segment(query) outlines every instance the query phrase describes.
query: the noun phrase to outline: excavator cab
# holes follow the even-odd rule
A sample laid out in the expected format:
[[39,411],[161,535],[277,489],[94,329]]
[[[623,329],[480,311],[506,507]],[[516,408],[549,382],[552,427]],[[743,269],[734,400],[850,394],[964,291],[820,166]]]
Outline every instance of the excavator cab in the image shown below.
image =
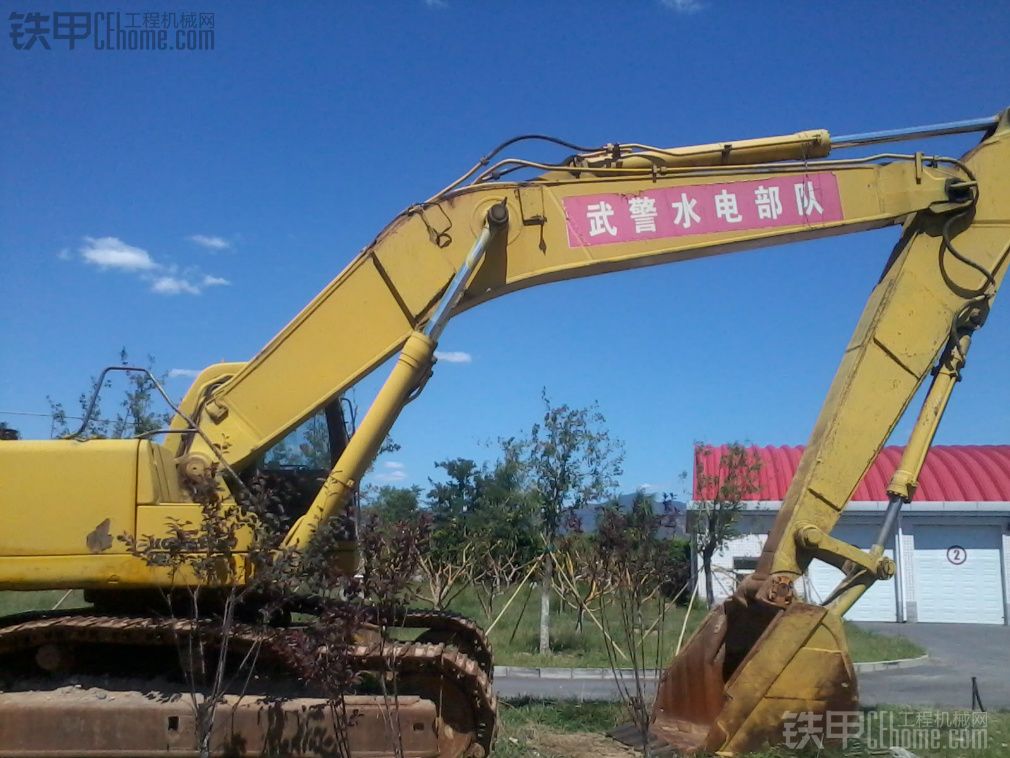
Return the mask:
[[[277,518],[276,526],[285,531],[291,527],[297,519],[304,515],[319,492],[331,470],[343,452],[353,430],[347,424],[351,415],[348,404],[341,398],[337,398],[293,430],[242,472],[240,477],[249,490],[269,493],[269,501],[263,506]],[[348,535],[349,542],[354,540],[353,533]],[[353,529],[353,523],[347,527]]]

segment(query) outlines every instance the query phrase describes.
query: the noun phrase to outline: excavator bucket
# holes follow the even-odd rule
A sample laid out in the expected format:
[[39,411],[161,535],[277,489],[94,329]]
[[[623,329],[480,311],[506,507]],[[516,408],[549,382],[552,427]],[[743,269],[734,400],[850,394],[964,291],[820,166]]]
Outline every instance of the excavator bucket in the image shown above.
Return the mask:
[[[661,677],[653,712],[650,730],[653,746],[666,745],[683,754],[703,752],[732,757],[764,746],[783,743],[791,721],[806,713],[824,714],[828,711],[854,711],[858,703],[856,680],[840,617],[822,606],[796,602],[783,612],[731,599],[711,612]],[[806,724],[826,723],[815,718]]]

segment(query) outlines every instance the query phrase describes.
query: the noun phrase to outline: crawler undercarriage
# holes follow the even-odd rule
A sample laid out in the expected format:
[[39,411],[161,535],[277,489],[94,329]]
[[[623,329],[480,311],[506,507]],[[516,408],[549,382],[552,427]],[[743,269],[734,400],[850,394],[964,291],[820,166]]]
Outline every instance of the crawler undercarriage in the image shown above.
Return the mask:
[[[221,624],[185,619],[103,613],[90,610],[24,614],[0,620],[0,756],[197,756],[200,736],[205,734],[212,756],[343,756],[484,756],[489,751],[495,726],[496,702],[491,686],[491,653],[484,634],[473,623],[449,613],[429,611],[369,612],[369,622],[356,641],[338,652],[310,642],[306,651],[308,620],[264,627],[235,623],[227,637],[227,654],[221,657]],[[340,694],[307,677],[301,659],[325,664],[329,656],[338,656],[351,690]],[[193,684],[199,677],[183,674],[188,653],[201,646],[209,660],[225,659],[222,677],[209,670],[210,687]],[[212,728],[200,727],[199,711],[217,691]],[[397,641],[403,630],[425,630],[413,641]]]

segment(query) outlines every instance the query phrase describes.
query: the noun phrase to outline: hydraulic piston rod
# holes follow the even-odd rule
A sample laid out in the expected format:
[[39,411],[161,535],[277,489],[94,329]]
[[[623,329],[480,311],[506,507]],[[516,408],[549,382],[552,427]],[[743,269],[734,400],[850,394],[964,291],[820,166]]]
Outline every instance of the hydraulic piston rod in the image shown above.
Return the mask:
[[[869,552],[871,558],[880,559],[893,536],[902,505],[912,501],[921,470],[955,386],[959,380],[971,342],[973,332],[985,321],[985,309],[974,309],[955,332],[955,336],[946,347],[936,367],[933,380],[903,452],[902,459],[888,486],[888,506],[877,537]],[[836,588],[830,606],[840,614],[844,614],[869,588],[877,578],[865,572],[861,580],[850,584],[849,576]]]
[[831,138],[831,149],[837,149],[858,146],[928,138],[956,134],[987,131],[995,126],[999,120],[999,116],[993,116],[931,125],[853,134]]
[[[474,272],[483,260],[488,247],[496,232],[507,224],[508,216],[505,204],[497,204],[488,211],[486,222],[473,247],[444,294],[432,319],[424,330],[411,332],[404,344],[397,362],[306,513],[297,521],[285,537],[284,546],[290,548],[304,548],[309,545],[321,526],[343,511],[347,501],[359,483],[409,398],[430,372],[438,339]],[[355,566],[343,566],[345,570],[354,570]]]

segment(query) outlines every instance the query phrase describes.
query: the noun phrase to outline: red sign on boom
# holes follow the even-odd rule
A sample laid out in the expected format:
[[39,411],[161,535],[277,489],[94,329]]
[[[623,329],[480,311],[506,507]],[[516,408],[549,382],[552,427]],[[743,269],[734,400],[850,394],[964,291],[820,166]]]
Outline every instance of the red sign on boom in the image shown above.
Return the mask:
[[570,247],[592,246],[655,239],[683,237],[730,231],[810,225],[843,220],[837,177],[832,171],[755,180],[680,186],[675,188],[648,190],[635,194],[600,194],[564,198]]

